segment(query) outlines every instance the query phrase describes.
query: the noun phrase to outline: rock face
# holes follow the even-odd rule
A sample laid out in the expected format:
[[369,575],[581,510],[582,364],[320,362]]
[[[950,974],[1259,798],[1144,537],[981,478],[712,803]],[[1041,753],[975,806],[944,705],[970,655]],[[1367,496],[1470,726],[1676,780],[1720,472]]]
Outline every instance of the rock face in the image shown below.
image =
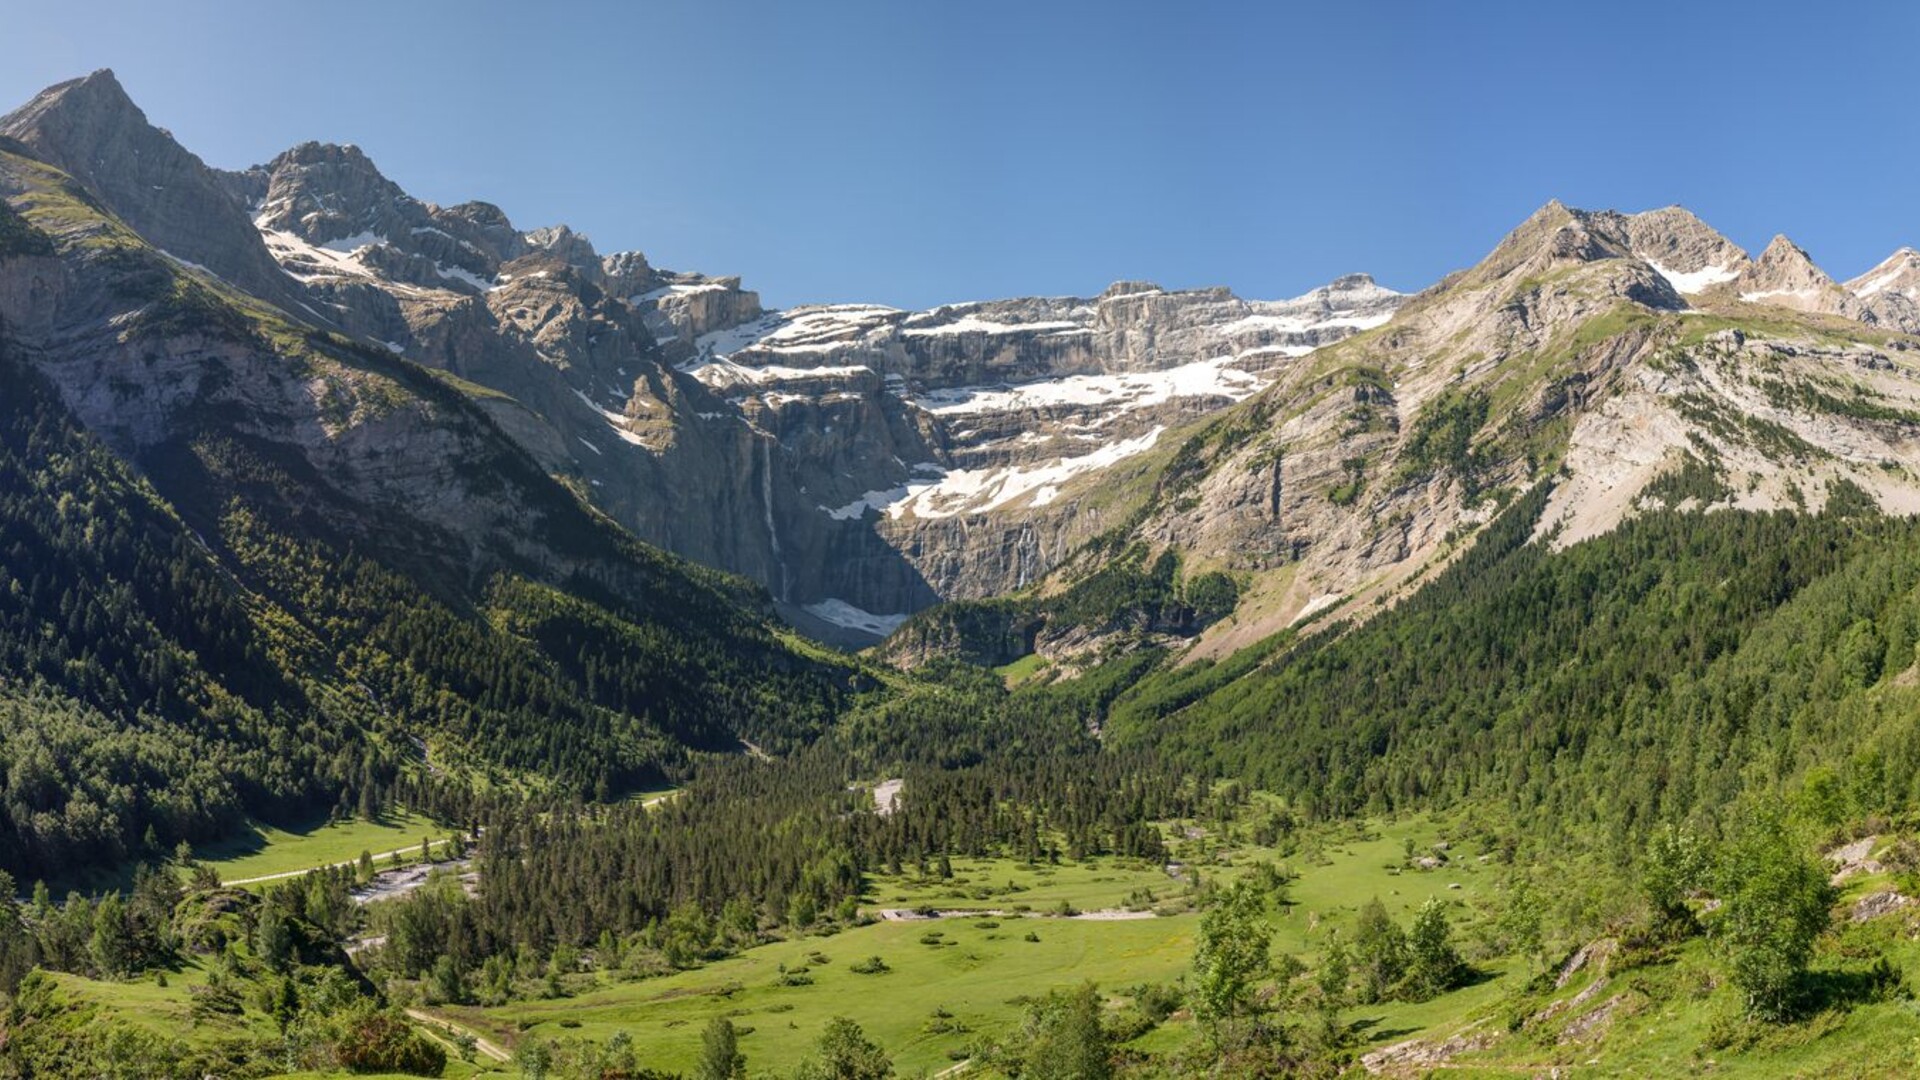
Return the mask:
[[764,582],[797,625],[826,638],[860,644],[889,631],[910,613],[946,597],[991,595],[1032,582],[1108,519],[1061,492],[1154,449],[1164,434],[1254,392],[1301,355],[1387,320],[1402,298],[1358,274],[1288,302],[1245,301],[1222,289],[1170,292],[1148,283],[1120,283],[1097,298],[1023,298],[912,311],[844,304],[767,313],[739,279],[657,269],[638,251],[600,257],[587,238],[562,226],[522,232],[484,202],[443,208],[411,199],[356,148],[303,143],[265,165],[220,177],[283,270],[304,289],[304,306],[394,352],[502,394],[478,399],[549,470],[576,479],[596,503],[647,541]]
[[1859,300],[1862,319],[1909,333],[1920,333],[1920,253],[1909,247],[1903,247],[1867,273],[1846,283],[1844,287]]
[[[1355,274],[1289,302],[1245,301],[1222,289],[1169,292],[1149,283],[1120,283],[1094,298],[1031,298],[952,305],[921,312],[855,305],[796,308],[697,337],[695,356],[679,365],[789,451],[797,483],[830,529],[854,525],[906,560],[940,598],[991,596],[1034,582],[1080,542],[1114,521],[1095,501],[1069,496],[1154,450],[1167,434],[1253,393],[1316,348],[1386,322],[1403,297]],[[916,597],[875,592],[865,581],[849,577],[808,607],[828,621],[861,619],[833,602],[880,614],[869,625],[892,624],[922,605]]]
[[18,141],[31,155],[68,173],[157,248],[181,260],[202,265],[255,295],[286,307],[298,302],[298,293],[285,278],[219,176],[164,131],[153,126],[125,92],[111,71],[103,69],[83,78],[53,86],[0,120],[0,134]]
[[1859,301],[1812,262],[1806,252],[1782,235],[1774,238],[1758,259],[1753,261],[1732,283],[1731,288],[1745,302],[1766,304],[1804,312],[1827,313],[1853,317],[1859,312]]
[[74,416],[122,458],[140,468],[203,535],[215,535],[226,506],[215,492],[250,482],[331,537],[433,580],[483,584],[503,569],[552,583],[591,579],[637,611],[702,613],[719,627],[745,615],[734,603],[754,600],[745,583],[702,572],[650,550],[582,504],[484,413],[488,402],[381,350],[266,309],[214,273],[167,258],[96,206],[86,188],[46,164],[0,144],[0,196],[54,241],[44,251],[0,259],[0,324],[7,348],[48,381]]

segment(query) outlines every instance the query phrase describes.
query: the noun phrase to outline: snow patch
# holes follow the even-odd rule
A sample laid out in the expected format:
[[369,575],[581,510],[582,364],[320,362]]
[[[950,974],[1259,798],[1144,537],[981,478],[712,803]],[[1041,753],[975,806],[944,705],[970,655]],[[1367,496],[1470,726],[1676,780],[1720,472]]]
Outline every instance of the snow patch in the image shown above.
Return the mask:
[[1740,274],[1738,268],[1730,265],[1710,266],[1696,271],[1686,272],[1672,270],[1655,261],[1649,260],[1648,265],[1661,276],[1679,293],[1686,295],[1697,294],[1712,286],[1732,280]]
[[1811,300],[1819,298],[1819,291],[1811,289],[1776,289],[1757,292],[1740,294],[1740,300],[1751,303],[1761,302],[1778,297],[1788,297]]
[[692,284],[678,283],[671,284],[632,296],[628,301],[633,306],[656,302],[667,297],[689,295],[701,293],[729,291],[727,286],[718,283],[706,282]]
[[[574,394],[587,406],[601,416],[613,433],[624,441],[634,445],[647,446],[643,439],[626,428],[627,419],[623,414],[600,406],[583,392],[575,389]],[[599,449],[581,437],[581,441],[600,454]]]
[[1136,438],[1117,441],[1083,456],[1062,459],[1050,464],[944,471],[937,480],[913,481],[894,489],[867,492],[862,498],[828,514],[843,521],[864,513],[866,508],[881,510],[895,520],[910,514],[918,518],[933,519],[990,512],[1026,496],[1054,489],[1045,496],[1049,503],[1059,494],[1058,489],[1075,477],[1107,467],[1151,449],[1165,429],[1162,424]]
[[1011,324],[991,321],[970,313],[952,322],[929,326],[914,326],[903,329],[902,334],[909,336],[933,336],[975,333],[990,335],[1001,335],[1025,332],[1080,331],[1087,329],[1077,323],[1062,321]]
[[877,614],[868,612],[841,599],[832,598],[812,604],[804,605],[802,609],[814,616],[834,625],[849,629],[862,631],[883,637],[889,635],[910,617],[906,614]]
[[1001,387],[967,387],[933,390],[909,400],[918,407],[939,417],[1078,406],[1119,406],[1122,411],[1153,406],[1181,397],[1223,397],[1237,402],[1259,390],[1265,383],[1260,377],[1230,366],[1236,357],[1220,356],[1160,371],[1102,375],[1081,375]]
[[799,380],[845,378],[872,374],[872,369],[863,365],[827,365],[805,368],[772,364],[747,366],[722,358],[682,366],[682,370],[692,375],[710,388],[719,389]]
[[459,281],[482,291],[492,291],[501,287],[497,283],[484,279],[461,267],[447,267],[435,262],[434,267],[437,274],[444,279]]
[[696,341],[697,351],[723,357],[752,348],[781,352],[821,352],[858,343],[869,332],[890,324],[905,313],[897,309],[883,306],[850,304],[800,307],[769,314],[739,326],[702,335]]
[[1344,598],[1344,594],[1332,593],[1321,595],[1310,599],[1295,616],[1294,622],[1298,623],[1307,619],[1316,614],[1333,606]]

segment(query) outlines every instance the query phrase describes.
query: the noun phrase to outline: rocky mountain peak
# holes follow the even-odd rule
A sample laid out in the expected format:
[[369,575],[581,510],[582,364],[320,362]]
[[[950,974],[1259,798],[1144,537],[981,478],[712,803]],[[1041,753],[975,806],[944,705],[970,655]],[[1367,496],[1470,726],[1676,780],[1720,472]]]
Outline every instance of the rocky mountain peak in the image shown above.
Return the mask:
[[1502,279],[1543,274],[1568,265],[1598,261],[1627,254],[1624,247],[1604,226],[1605,215],[1570,209],[1557,199],[1548,202],[1505,236],[1485,258],[1457,282],[1473,288]]
[[36,131],[49,126],[59,130],[84,125],[126,127],[147,122],[145,115],[126,92],[111,69],[101,68],[83,77],[50,86],[0,121],[10,133],[17,127]]
[[1103,291],[1097,299],[1103,301],[1139,294],[1162,292],[1162,288],[1158,284],[1147,281],[1116,281]]
[[357,235],[388,236],[431,217],[425,209],[385,176],[358,147],[307,141],[284,152],[260,170],[267,174],[268,184],[254,221],[261,228],[294,233],[309,243],[323,245]]
[[1864,299],[1888,293],[1904,295],[1910,299],[1920,300],[1920,251],[1903,246],[1866,273],[1845,283],[1847,290]]
[[1632,255],[1647,262],[1682,294],[1694,294],[1735,279],[1749,264],[1747,253],[1691,212],[1677,205],[1621,217],[1620,224]]
[[17,140],[35,157],[68,173],[156,247],[181,260],[202,265],[235,284],[286,308],[298,305],[297,290],[272,259],[227,183],[167,132],[151,124],[108,68],[51,87],[0,120],[0,134]]
[[1860,319],[1910,333],[1920,333],[1920,253],[1911,247],[1902,247],[1865,274],[1846,283],[1844,287],[1858,302]]
[[1776,235],[1760,255],[1733,281],[1733,287],[1743,301],[1786,307],[1801,311],[1853,315],[1857,310],[1857,302],[1811,260],[1807,253],[1784,235]]

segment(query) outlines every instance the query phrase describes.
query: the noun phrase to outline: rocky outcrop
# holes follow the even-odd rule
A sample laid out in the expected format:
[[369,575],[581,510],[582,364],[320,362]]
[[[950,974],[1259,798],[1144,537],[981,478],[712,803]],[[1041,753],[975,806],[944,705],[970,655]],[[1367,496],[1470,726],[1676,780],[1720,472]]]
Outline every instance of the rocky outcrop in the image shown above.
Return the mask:
[[1857,317],[1860,311],[1859,301],[1811,261],[1807,253],[1783,235],[1777,235],[1763,252],[1731,283],[1730,288],[1742,301],[1787,308],[1802,312],[1834,314],[1850,318]]
[[1860,316],[1863,320],[1908,333],[1920,333],[1920,253],[1909,247],[1903,247],[1866,273],[1845,283],[1845,289],[1859,301]]

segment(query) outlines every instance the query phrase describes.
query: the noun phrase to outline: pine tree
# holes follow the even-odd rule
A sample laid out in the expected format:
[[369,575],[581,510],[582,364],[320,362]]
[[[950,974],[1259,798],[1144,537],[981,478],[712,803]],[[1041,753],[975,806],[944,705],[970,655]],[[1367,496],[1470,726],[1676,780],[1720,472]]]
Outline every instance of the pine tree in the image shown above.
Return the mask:
[[1195,981],[1194,1010],[1217,1045],[1224,1043],[1237,1019],[1252,1015],[1259,1008],[1256,992],[1259,981],[1271,971],[1270,943],[1271,934],[1260,895],[1243,881],[1220,893],[1201,919],[1193,964]]
[[701,1055],[694,1071],[694,1080],[742,1080],[746,1075],[746,1058],[739,1050],[736,1029],[727,1017],[714,1017],[703,1031]]

